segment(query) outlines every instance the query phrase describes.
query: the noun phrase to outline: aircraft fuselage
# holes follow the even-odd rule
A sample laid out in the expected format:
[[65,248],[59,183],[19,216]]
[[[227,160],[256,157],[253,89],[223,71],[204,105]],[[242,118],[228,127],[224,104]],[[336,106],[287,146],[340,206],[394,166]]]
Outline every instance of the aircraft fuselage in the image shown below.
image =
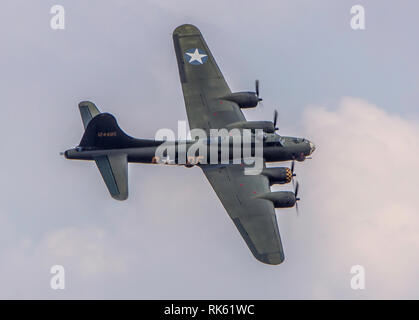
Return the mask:
[[[132,147],[126,148],[76,148],[65,151],[65,157],[69,159],[92,160],[97,156],[108,155],[114,153],[123,153],[127,155],[128,162],[139,163],[159,163],[179,165],[192,164],[214,164],[214,161],[221,163],[227,159],[229,164],[236,160],[257,156],[254,143],[247,146],[242,144],[235,145],[231,142],[224,145],[219,143],[215,145],[206,141],[154,141],[154,145],[150,146],[135,147],[135,142]],[[315,148],[311,142],[305,139],[290,137],[280,137],[280,139],[273,139],[262,142],[262,155],[266,162],[274,162],[294,160],[303,160],[313,152]],[[164,142],[168,152],[163,152],[161,157],[157,156],[158,152],[158,148],[163,146]],[[210,149],[214,148],[215,152]]]

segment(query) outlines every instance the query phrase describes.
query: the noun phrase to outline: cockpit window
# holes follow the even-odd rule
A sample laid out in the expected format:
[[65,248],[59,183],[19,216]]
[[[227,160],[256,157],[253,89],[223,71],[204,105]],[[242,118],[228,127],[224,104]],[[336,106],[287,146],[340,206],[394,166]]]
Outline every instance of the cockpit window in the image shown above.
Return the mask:
[[304,142],[306,140],[303,138],[295,138],[294,137],[293,142],[297,144]]

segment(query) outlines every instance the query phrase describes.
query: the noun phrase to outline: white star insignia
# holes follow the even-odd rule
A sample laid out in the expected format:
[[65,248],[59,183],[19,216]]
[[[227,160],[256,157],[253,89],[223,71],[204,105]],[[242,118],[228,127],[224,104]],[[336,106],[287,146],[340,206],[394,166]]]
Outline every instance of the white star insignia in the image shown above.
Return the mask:
[[198,48],[196,48],[194,52],[195,53],[190,53],[186,52],[187,55],[190,56],[189,64],[190,63],[194,62],[192,61],[197,61],[201,64],[203,64],[202,59],[203,58],[207,56],[206,54],[200,54],[198,50]]

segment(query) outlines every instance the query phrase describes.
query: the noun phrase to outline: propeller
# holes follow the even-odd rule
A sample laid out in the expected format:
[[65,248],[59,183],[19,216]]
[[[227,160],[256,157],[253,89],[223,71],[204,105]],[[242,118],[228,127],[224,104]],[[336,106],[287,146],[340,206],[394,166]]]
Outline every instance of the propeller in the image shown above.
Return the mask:
[[294,195],[295,193],[296,201],[299,201],[300,199],[299,197],[298,199],[299,184],[298,180],[295,187]]
[[292,175],[292,181],[294,187],[294,181],[293,177],[297,176],[296,175],[294,172],[295,166],[295,160],[293,160],[291,164],[291,168],[290,168]]
[[278,111],[276,110],[274,111],[273,122],[275,132],[277,129],[278,131],[277,125],[276,127],[277,123],[278,115]]
[[263,100],[263,99],[259,97],[259,80],[255,80],[255,92],[259,102]]
[[295,204],[297,216],[299,215],[299,211],[298,202],[300,199],[299,197],[298,199],[299,184],[298,180],[295,187],[295,189],[294,193],[296,202]]

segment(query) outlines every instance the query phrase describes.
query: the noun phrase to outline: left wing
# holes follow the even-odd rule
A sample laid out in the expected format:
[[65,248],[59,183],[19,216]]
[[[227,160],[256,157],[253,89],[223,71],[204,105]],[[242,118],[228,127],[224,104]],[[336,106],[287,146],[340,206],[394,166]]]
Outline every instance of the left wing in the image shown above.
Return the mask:
[[255,195],[270,192],[270,190],[268,178],[262,175],[244,175],[244,167],[238,164],[231,165],[202,165],[201,167],[220,200],[256,259],[262,262],[275,265],[283,262],[284,258],[283,248],[281,241],[274,207],[271,201],[254,197]]

